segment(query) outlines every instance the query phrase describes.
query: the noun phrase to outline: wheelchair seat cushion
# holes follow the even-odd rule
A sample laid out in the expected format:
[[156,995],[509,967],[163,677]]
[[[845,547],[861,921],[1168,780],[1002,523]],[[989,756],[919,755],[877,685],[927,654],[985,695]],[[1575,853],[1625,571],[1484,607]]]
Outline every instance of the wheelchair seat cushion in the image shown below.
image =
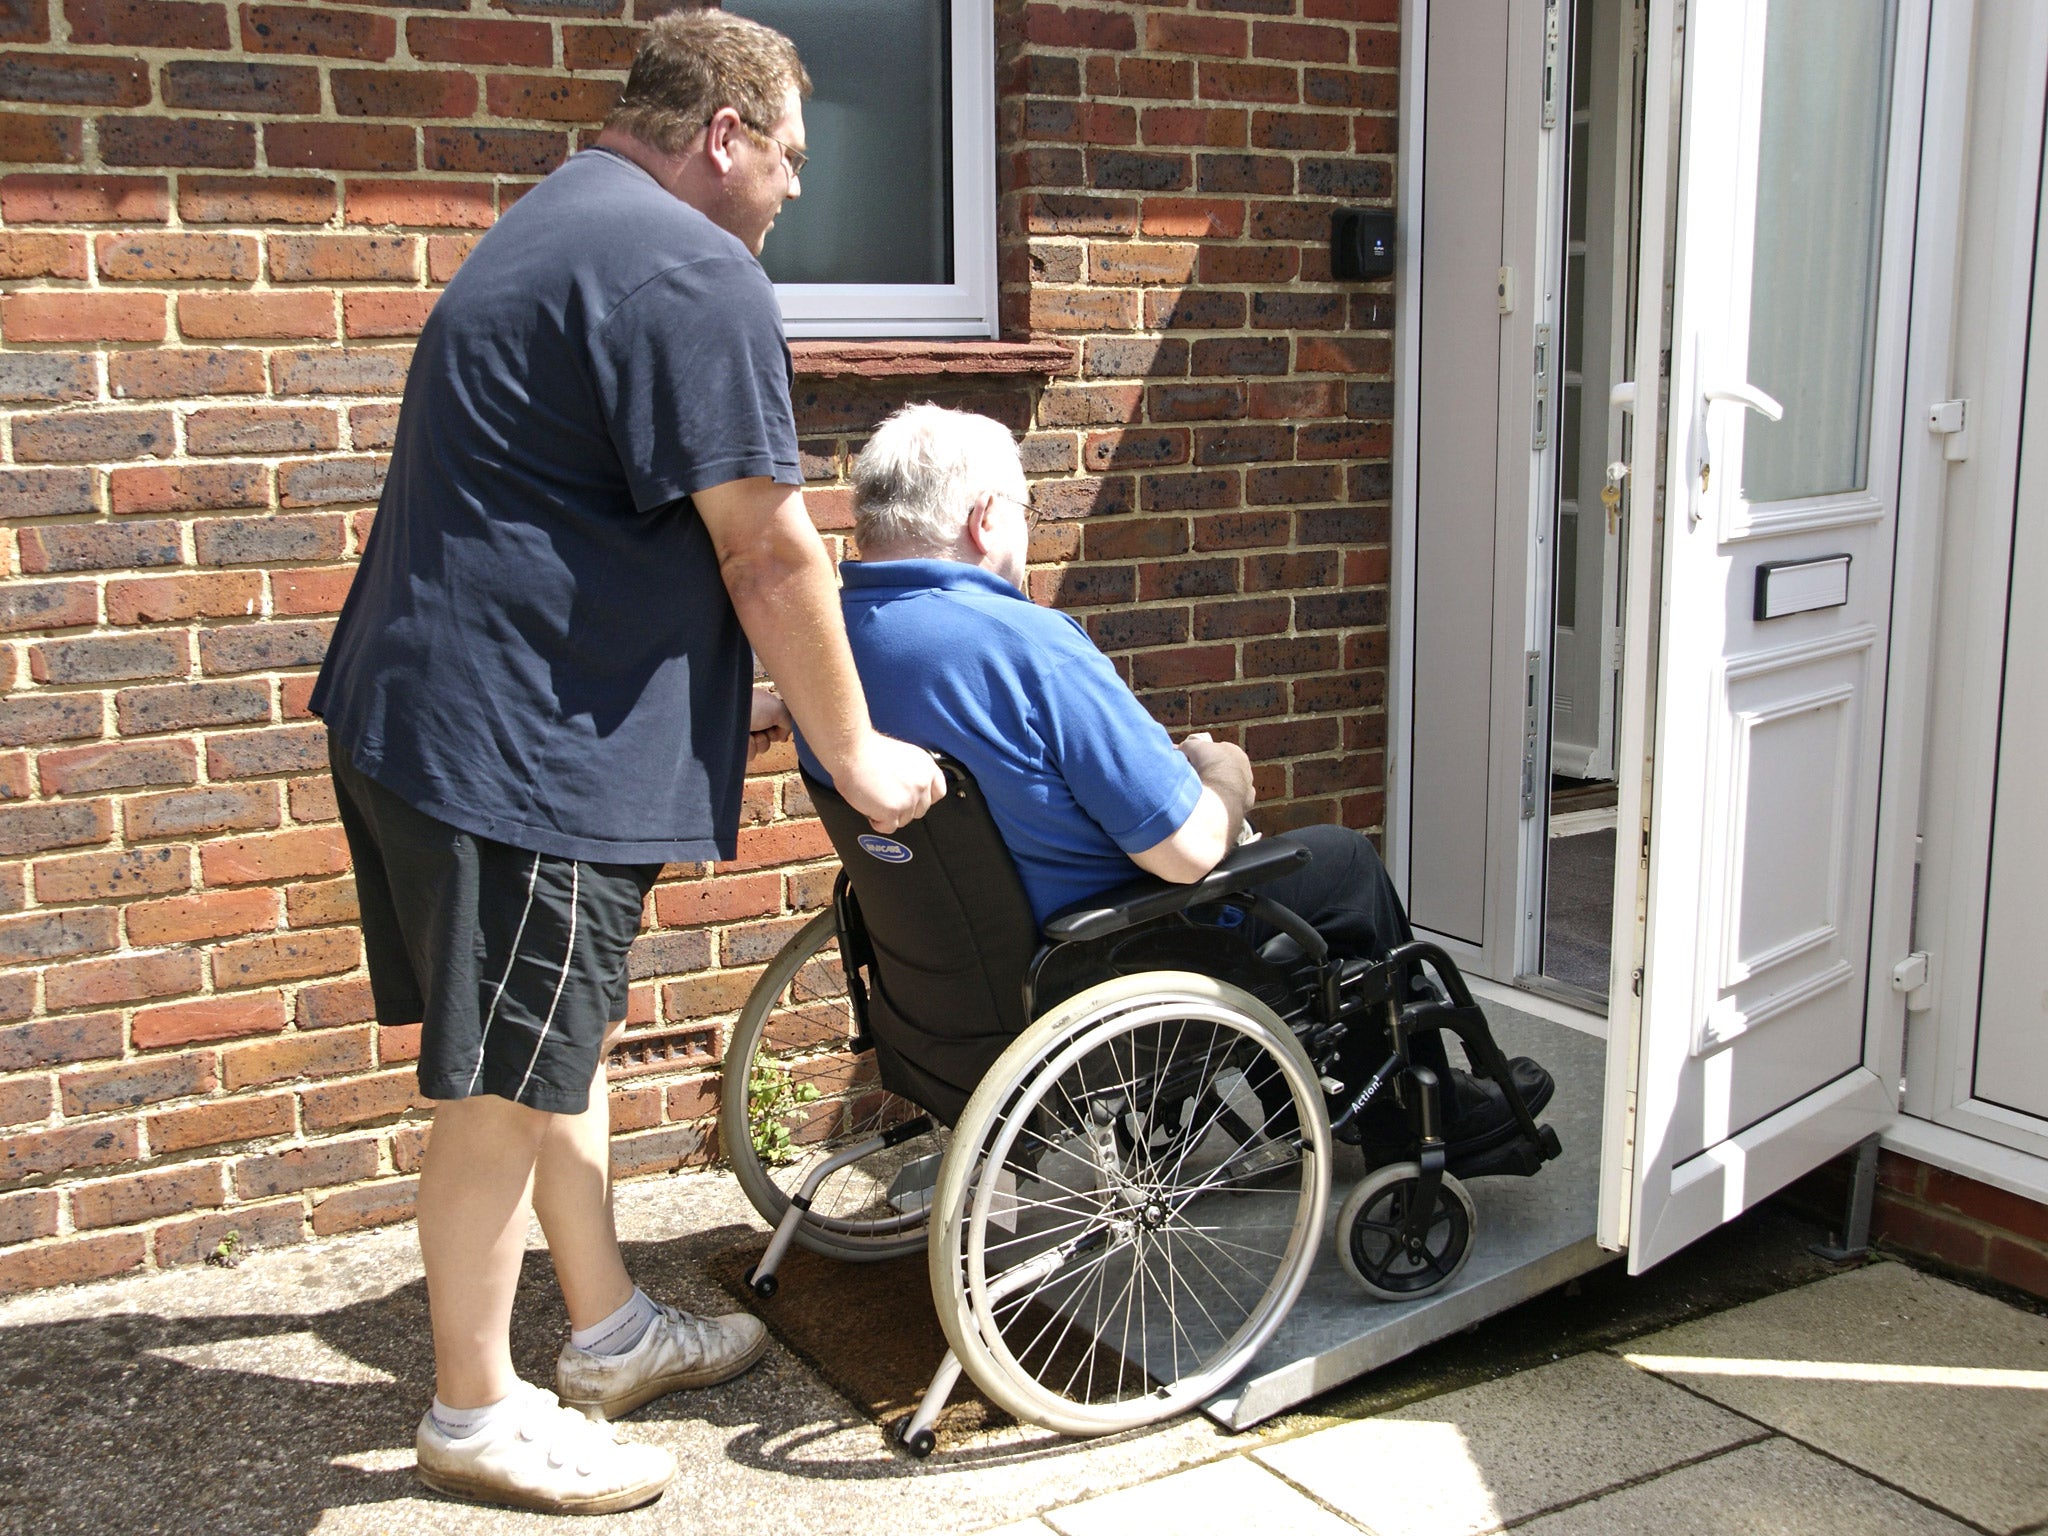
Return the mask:
[[952,1124],[991,1063],[1026,1026],[1022,987],[1040,939],[1025,892],[979,788],[960,765],[944,759],[949,791],[925,816],[884,837],[830,788],[806,774],[805,784],[845,869],[873,957],[869,978],[869,1025],[884,1086]]

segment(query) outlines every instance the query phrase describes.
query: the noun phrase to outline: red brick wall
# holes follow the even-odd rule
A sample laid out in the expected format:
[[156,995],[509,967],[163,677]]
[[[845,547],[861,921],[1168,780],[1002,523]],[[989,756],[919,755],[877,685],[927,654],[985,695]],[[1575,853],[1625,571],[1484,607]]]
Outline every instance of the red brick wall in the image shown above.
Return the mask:
[[[1895,1152],[1880,1151],[1877,1189],[1872,1212],[1871,1237],[1877,1245],[2048,1298],[2048,1206]],[[1786,1199],[1827,1221],[1841,1222],[1854,1158],[1845,1156],[1789,1188]]]
[[[257,1245],[406,1217],[424,1137],[409,1067],[415,1032],[371,1023],[347,866],[307,692],[372,514],[410,345],[436,291],[484,229],[604,112],[642,21],[666,1],[431,0],[299,5],[180,0],[0,0],[0,533],[8,566],[0,635],[0,1292],[204,1258],[230,1229]],[[1202,0],[1196,5],[1000,3],[998,64],[1003,311],[1007,336],[1065,342],[1064,350],[808,348],[797,401],[817,520],[836,540],[847,522],[842,470],[875,420],[905,399],[934,397],[991,411],[1022,432],[1045,518],[1034,551],[1033,596],[1075,611],[1164,722],[1242,740],[1257,764],[1265,824],[1381,819],[1391,341],[1389,290],[1326,281],[1330,208],[1391,198],[1397,0]],[[649,1172],[709,1158],[721,1027],[776,944],[825,899],[833,867],[783,757],[749,782],[739,862],[667,873],[634,956],[633,1031],[612,1103],[621,1168]]]

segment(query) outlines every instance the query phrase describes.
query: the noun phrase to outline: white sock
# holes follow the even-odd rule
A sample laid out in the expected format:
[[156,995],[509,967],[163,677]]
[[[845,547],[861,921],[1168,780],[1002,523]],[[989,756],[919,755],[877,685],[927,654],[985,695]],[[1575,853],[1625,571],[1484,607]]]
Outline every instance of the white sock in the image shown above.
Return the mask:
[[657,1316],[655,1304],[637,1286],[630,1299],[615,1312],[587,1328],[572,1331],[571,1344],[578,1349],[604,1356],[620,1355],[630,1350],[640,1342]]
[[430,1409],[430,1417],[437,1428],[451,1439],[465,1439],[488,1427],[502,1414],[509,1411],[519,1394],[514,1393],[494,1403],[475,1408],[459,1409],[448,1407],[436,1395]]

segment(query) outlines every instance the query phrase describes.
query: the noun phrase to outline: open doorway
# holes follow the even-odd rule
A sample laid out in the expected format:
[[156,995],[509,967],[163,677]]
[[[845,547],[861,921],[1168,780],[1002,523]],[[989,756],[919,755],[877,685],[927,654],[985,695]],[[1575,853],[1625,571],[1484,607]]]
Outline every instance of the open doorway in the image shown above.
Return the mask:
[[1632,349],[1639,204],[1642,10],[1635,0],[1573,0],[1570,19],[1569,121],[1561,250],[1556,475],[1550,540],[1548,791],[1542,847],[1542,918],[1536,967],[1525,978],[1596,1011],[1605,1011],[1608,996],[1617,823],[1616,741],[1621,677],[1629,416],[1614,395],[1628,375]]

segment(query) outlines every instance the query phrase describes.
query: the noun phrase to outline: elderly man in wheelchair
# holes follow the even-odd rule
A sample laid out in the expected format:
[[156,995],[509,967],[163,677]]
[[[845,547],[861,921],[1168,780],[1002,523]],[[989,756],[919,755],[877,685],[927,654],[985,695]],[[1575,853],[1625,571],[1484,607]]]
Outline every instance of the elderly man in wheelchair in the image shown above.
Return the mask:
[[[1325,1226],[1334,1139],[1359,1145],[1368,1173],[1345,1197],[1335,1225],[1340,1262],[1371,1298],[1412,1301],[1454,1281],[1478,1234],[1465,1178],[1533,1174],[1560,1149],[1536,1118],[1554,1087],[1535,1061],[1504,1058],[1450,957],[1414,936],[1372,844],[1344,827],[1313,826],[1259,838],[1245,827],[1254,784],[1244,752],[1200,734],[1174,746],[1075,622],[1024,597],[1031,506],[1014,439],[998,422],[925,404],[898,412],[878,430],[853,469],[860,561],[842,567],[848,633],[878,727],[939,754],[950,792],[926,817],[886,837],[871,831],[803,753],[806,784],[844,865],[831,905],[790,940],[756,984],[730,1036],[720,1120],[730,1163],[775,1234],[748,1278],[766,1299],[790,1244],[857,1261],[927,1251],[934,1301],[951,1350],[899,1437],[918,1456],[932,1449],[932,1424],[961,1371],[1010,1413],[1071,1435],[1117,1431],[1194,1407],[1232,1380],[1276,1329],[1305,1282]],[[1472,1072],[1450,1067],[1443,1034],[1457,1036]]]

